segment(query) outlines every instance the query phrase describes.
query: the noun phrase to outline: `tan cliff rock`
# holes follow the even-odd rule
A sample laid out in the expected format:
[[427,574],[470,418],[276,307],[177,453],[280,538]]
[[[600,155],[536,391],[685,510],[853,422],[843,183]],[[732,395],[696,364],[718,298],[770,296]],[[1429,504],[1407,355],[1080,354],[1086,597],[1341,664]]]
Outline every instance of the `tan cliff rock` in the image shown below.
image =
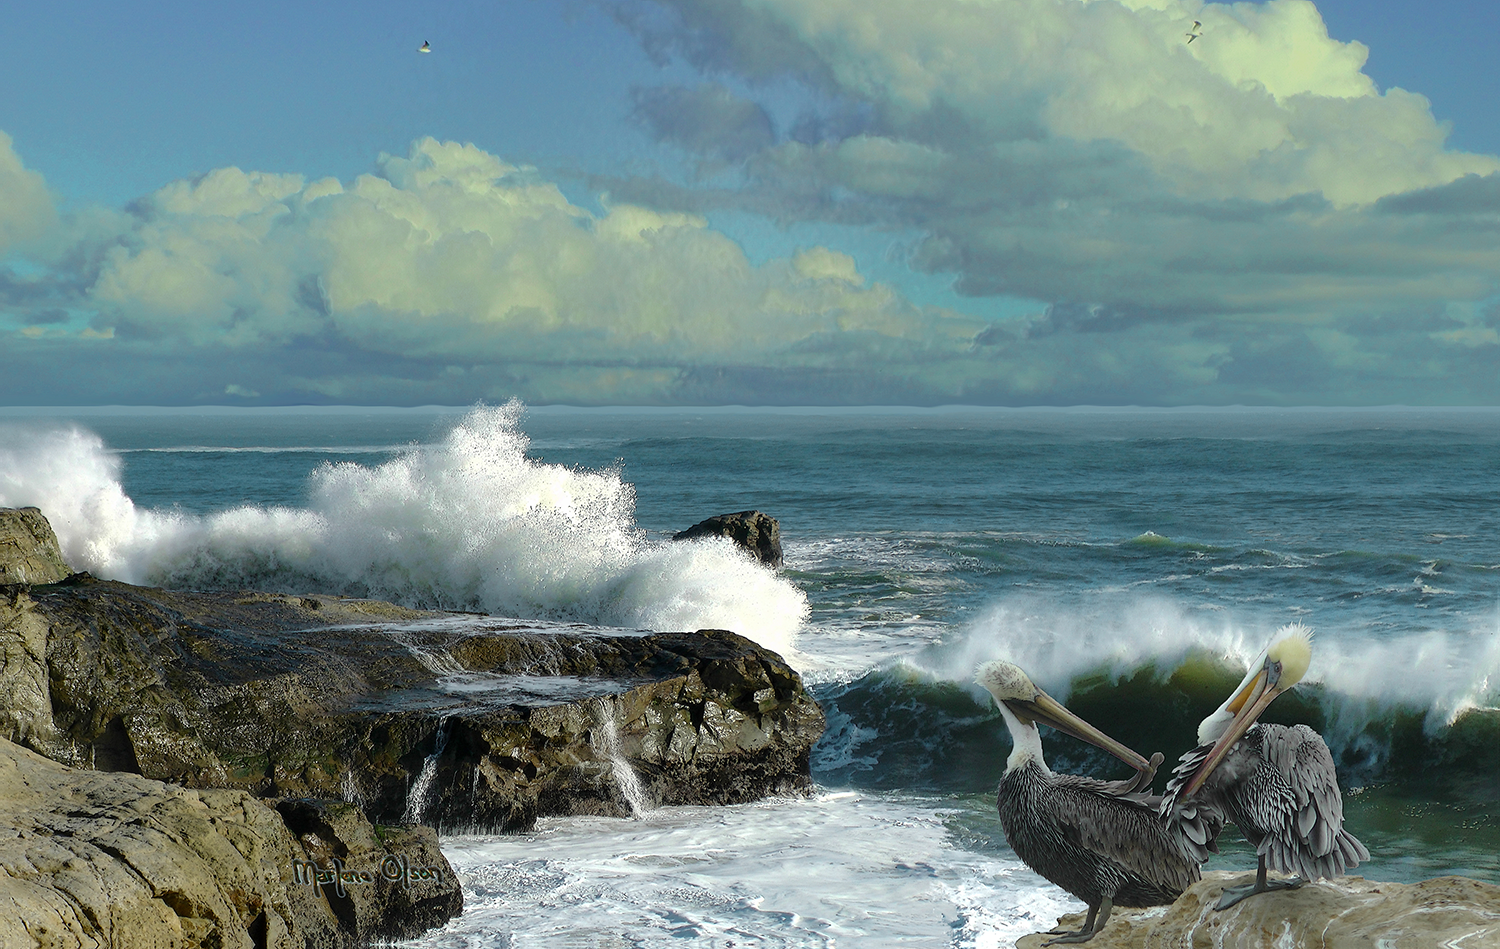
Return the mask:
[[0,508],[0,584],[45,584],[64,579],[72,572],[64,560],[55,534],[50,524],[36,507],[14,509]]
[[[1253,882],[1254,873],[1211,871],[1170,906],[1114,910],[1104,931],[1085,944],[1093,949],[1500,949],[1500,886],[1458,876],[1441,877],[1412,884],[1377,882],[1355,876],[1319,881],[1294,890],[1273,892],[1249,898],[1222,912],[1213,909],[1225,886]],[[1017,949],[1040,949],[1053,936],[1031,933],[1016,942]],[[1078,931],[1084,922],[1084,913],[1061,917],[1058,928]]]
[[[72,769],[0,739],[0,947],[63,949],[106,946],[155,947],[212,947],[340,949],[379,939],[414,935],[457,914],[462,903],[458,885],[429,828],[389,828],[380,833],[348,805],[319,803],[285,816],[241,790],[190,790],[130,774]],[[341,864],[347,875],[341,882],[330,877]],[[337,816],[319,821],[318,812],[332,809]]]

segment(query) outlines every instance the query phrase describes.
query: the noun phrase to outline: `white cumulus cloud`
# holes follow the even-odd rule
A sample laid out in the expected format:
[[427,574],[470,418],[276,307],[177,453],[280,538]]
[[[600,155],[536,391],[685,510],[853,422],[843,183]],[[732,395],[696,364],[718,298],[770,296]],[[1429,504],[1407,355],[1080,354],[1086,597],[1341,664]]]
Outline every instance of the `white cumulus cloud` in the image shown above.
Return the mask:
[[[572,205],[555,184],[471,145],[424,139],[404,157],[381,156],[377,171],[346,183],[225,168],[166,186],[133,204],[108,235],[91,234],[72,258],[85,264],[73,276],[77,306],[92,308],[91,336],[111,339],[119,352],[237,354],[250,361],[281,350],[329,350],[349,373],[412,375],[434,395],[477,378],[487,387],[466,398],[510,395],[494,386],[512,385],[528,397],[607,401],[623,392],[652,402],[670,397],[700,366],[850,368],[877,350],[884,361],[899,363],[911,351],[962,351],[984,323],[942,310],[916,306],[889,286],[865,280],[849,256],[819,246],[759,265],[699,215],[610,202],[600,214]],[[338,375],[331,363],[309,377],[286,381],[327,397],[347,398],[363,384]],[[277,388],[247,378],[217,392],[243,397]]]

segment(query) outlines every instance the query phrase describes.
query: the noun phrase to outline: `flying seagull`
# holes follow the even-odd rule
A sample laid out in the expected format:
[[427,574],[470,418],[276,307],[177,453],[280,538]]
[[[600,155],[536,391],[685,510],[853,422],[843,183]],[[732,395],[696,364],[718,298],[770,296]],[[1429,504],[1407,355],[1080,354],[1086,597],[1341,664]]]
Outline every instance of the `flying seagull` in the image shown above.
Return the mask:
[[1186,43],[1190,45],[1193,40],[1201,36],[1201,22],[1195,20],[1191,29],[1186,35],[1188,38]]
[[[1106,925],[1113,906],[1139,907],[1169,904],[1200,877],[1198,861],[1175,837],[1176,828],[1156,815],[1159,799],[1139,791],[1148,786],[1162,755],[1148,761],[1086,723],[1035,686],[1022,670],[1007,661],[990,661],[980,667],[975,680],[991,693],[1012,735],[1013,749],[998,791],[998,812],[1007,840],[1017,855],[1038,873],[1088,904],[1088,917],[1081,931],[1060,933],[1045,945],[1087,942]],[[1114,782],[1050,771],[1043,758],[1037,721],[1104,749],[1133,765],[1137,776]]]
[[424,43],[419,47],[418,52],[423,53],[430,53],[431,49],[429,43],[424,40]]

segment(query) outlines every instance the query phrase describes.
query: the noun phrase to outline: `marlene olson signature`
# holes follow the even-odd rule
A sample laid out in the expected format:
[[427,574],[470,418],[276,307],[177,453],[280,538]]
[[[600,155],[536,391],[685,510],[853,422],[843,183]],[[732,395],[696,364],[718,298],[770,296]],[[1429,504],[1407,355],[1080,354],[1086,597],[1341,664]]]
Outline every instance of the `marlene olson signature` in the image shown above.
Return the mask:
[[340,858],[331,858],[329,867],[321,867],[314,862],[296,859],[292,861],[293,883],[298,884],[332,886],[336,895],[340,897],[347,896],[346,885],[371,884],[381,879],[394,884],[410,884],[442,880],[442,869],[436,866],[410,866],[402,855],[388,854],[382,859],[377,873],[347,869]]

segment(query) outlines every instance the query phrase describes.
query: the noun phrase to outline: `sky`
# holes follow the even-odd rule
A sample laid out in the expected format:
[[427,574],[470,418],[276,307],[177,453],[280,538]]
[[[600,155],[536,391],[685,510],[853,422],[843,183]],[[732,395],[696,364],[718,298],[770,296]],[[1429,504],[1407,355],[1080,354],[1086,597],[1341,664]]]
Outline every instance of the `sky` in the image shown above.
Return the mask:
[[460,405],[520,398],[532,404],[1500,405],[1500,88],[1500,7],[1467,0],[1428,5],[1382,0],[1216,4],[1176,0],[652,0],[201,4],[61,1],[4,7],[0,25],[13,41],[0,61],[0,405]]

